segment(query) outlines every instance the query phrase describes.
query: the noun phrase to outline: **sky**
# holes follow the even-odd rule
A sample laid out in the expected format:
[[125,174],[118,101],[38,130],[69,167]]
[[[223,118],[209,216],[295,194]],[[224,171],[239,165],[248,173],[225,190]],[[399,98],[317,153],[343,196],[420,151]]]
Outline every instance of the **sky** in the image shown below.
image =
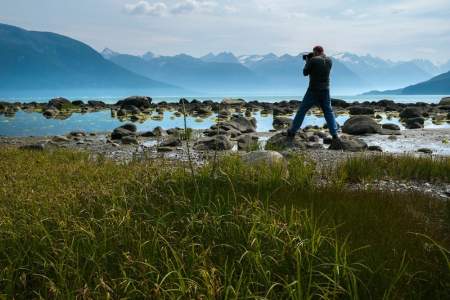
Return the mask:
[[450,0],[331,0],[327,1],[293,0],[96,0],[0,0],[0,22],[32,30],[56,32],[82,41],[100,51],[106,47],[122,53],[142,54],[148,51],[163,55],[171,55],[183,53],[199,56],[212,52],[230,51],[237,55],[274,53],[279,55],[287,53],[294,54],[310,50],[314,45],[321,44],[328,53],[347,52],[359,54],[370,54],[391,60],[407,60],[415,58],[427,58],[438,64],[450,59]]

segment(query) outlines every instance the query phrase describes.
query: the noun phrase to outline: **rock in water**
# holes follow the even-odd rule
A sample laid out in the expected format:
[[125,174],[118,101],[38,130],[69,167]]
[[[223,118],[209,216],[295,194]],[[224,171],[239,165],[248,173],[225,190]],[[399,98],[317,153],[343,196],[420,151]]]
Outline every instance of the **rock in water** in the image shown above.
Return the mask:
[[363,141],[361,139],[353,138],[343,138],[345,137],[338,139],[332,139],[329,149],[332,150],[340,150],[352,152],[357,152],[362,151],[368,148],[367,144]]
[[207,137],[199,139],[194,145],[194,149],[200,151],[216,150],[219,151],[227,150],[231,150],[233,146],[229,139],[226,135],[218,135],[211,137]]
[[116,105],[120,106],[123,108],[134,106],[140,109],[145,109],[150,107],[151,106],[152,98],[144,96],[133,96],[117,102]]
[[267,141],[266,146],[266,150],[277,150],[281,151],[282,150],[294,148],[301,149],[306,149],[306,144],[297,134],[294,138],[290,138],[285,134],[287,133],[278,133],[273,136]]
[[233,115],[228,123],[236,129],[243,133],[247,133],[256,132],[256,119],[254,118],[247,119],[247,118],[238,115]]
[[255,165],[259,164],[263,164],[272,165],[278,163],[284,163],[286,162],[284,157],[279,152],[273,151],[254,151],[246,154],[242,156],[242,161],[248,164]]
[[275,116],[273,120],[273,128],[278,130],[283,129],[290,127],[292,123],[292,119],[288,117],[279,116]]
[[67,99],[60,97],[58,98],[51,99],[48,103],[49,108],[50,107],[54,107],[58,109],[59,110],[63,109],[65,107],[72,105],[72,102]]
[[344,124],[342,130],[345,133],[353,135],[359,135],[368,134],[381,133],[382,129],[380,125],[374,120],[368,116],[358,115],[359,116],[354,116],[347,120]]
[[370,107],[360,106],[351,106],[350,108],[349,106],[349,111],[350,115],[372,115],[375,113],[374,109]]
[[399,118],[406,119],[422,117],[423,115],[423,110],[417,107],[407,107],[403,110],[402,110],[399,116],[401,117]]

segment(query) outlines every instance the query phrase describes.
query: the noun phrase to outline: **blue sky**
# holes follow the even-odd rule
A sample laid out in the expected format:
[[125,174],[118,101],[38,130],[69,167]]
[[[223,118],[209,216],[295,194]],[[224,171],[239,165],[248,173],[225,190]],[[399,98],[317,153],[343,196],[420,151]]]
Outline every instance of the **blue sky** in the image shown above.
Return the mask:
[[83,41],[101,51],[105,46],[120,52],[139,54],[149,51],[167,55],[186,53],[198,56],[211,52],[231,51],[238,55],[243,54],[287,53],[294,54],[310,49],[313,45],[322,44],[330,53],[346,51],[361,54],[367,53],[396,60],[404,60],[414,58],[427,58],[439,63],[450,59],[450,0],[393,0],[332,0],[328,1],[278,0],[138,0],[12,0],[0,0],[0,22],[36,30],[51,31],[67,35]]

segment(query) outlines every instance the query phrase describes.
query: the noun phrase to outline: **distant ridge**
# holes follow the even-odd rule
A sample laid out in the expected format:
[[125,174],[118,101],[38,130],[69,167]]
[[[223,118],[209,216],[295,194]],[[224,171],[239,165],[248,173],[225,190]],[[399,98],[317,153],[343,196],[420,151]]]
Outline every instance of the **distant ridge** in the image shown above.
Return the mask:
[[408,86],[404,88],[394,90],[378,91],[371,91],[363,94],[368,95],[368,94],[379,95],[387,94],[398,95],[446,95],[450,94],[450,71],[445,73],[441,74],[421,83],[416,84]]
[[[0,23],[0,91],[13,90],[71,89],[132,89],[136,88],[168,92],[180,91],[181,89],[171,85],[141,76],[112,63],[86,44],[65,36],[48,32],[29,31],[21,28]],[[114,55],[111,50],[110,56]]]

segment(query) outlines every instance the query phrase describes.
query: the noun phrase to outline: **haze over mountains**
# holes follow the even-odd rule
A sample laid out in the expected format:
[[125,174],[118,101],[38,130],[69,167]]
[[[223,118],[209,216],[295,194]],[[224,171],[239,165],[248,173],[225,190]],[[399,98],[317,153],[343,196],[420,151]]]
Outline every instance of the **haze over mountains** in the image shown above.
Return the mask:
[[35,91],[44,90],[90,89],[94,90],[107,89],[150,89],[156,92],[167,93],[179,92],[182,90],[171,85],[150,79],[127,70],[105,59],[96,51],[84,43],[75,40],[55,33],[30,31],[4,24],[0,24],[0,91],[4,94],[23,94],[25,90]]
[[[210,53],[204,56],[197,58],[184,54],[172,56],[159,56],[149,52],[142,56],[121,54],[106,48],[102,53],[104,57],[125,68],[147,77],[194,89],[200,89],[210,92],[215,92],[232,90],[237,92],[241,91],[258,90],[263,93],[281,94],[286,93],[298,92],[306,88],[308,80],[300,74],[303,63],[300,55],[294,56],[286,54],[279,57],[272,53],[265,55],[250,55],[236,56],[230,52],[224,52],[217,54]],[[450,70],[450,62],[438,66],[427,60],[415,60],[396,62],[375,57],[369,55],[361,56],[349,53],[340,53],[333,56],[334,64],[332,74],[332,85],[335,92],[343,94],[348,93],[359,93],[373,89],[393,89],[425,81],[440,73]]]
[[[30,31],[8,25],[0,24],[0,96],[45,90],[97,90],[108,91],[109,96],[120,90],[124,93],[138,93],[142,92],[154,95],[170,95],[177,96],[200,95],[291,95],[303,94],[309,80],[300,73],[304,63],[299,55],[286,55],[279,56],[272,53],[265,55],[249,55],[235,56],[232,52],[212,53],[197,58],[186,54],[163,56],[148,52],[140,56],[119,53],[106,48],[101,54],[82,42],[54,33]],[[449,75],[450,63],[436,65],[427,60],[415,60],[400,62],[395,62],[367,55],[361,56],[349,53],[333,54],[332,86],[334,94],[353,94],[371,90],[389,90],[396,93],[405,92],[440,94],[450,87]],[[404,86],[409,86],[404,89],[398,89]]]

